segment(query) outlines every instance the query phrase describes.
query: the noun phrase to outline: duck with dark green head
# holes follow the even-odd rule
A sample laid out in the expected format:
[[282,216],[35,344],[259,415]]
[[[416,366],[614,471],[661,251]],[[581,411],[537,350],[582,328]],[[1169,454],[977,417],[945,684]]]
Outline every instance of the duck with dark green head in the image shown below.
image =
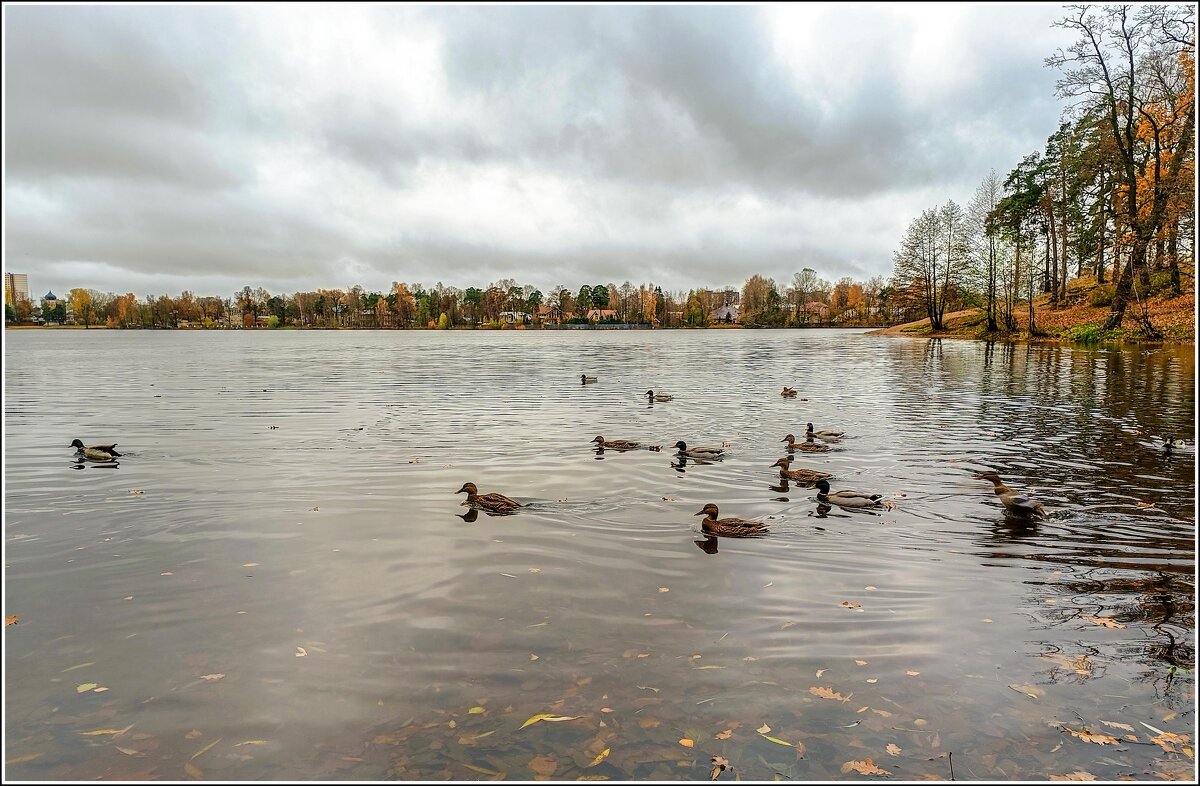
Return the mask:
[[89,460],[107,462],[112,461],[123,454],[114,450],[117,443],[106,445],[85,446],[80,439],[74,439],[70,446],[76,448],[76,455]]

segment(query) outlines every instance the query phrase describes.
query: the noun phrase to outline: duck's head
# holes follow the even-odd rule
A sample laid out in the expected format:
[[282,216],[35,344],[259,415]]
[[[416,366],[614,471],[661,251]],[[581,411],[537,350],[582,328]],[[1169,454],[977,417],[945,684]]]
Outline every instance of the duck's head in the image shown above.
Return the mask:
[[1002,483],[1001,478],[997,472],[989,470],[987,471],[976,473],[973,477],[976,479],[983,479],[991,481],[994,483]]
[[717,505],[708,502],[699,512],[693,515],[698,516],[702,515],[715,520],[719,514]]
[[581,374],[581,380],[582,382],[586,382],[587,380],[587,376],[584,372],[584,374]]
[[795,438],[793,434],[787,434],[780,442],[794,442]]
[[1179,445],[1178,441],[1172,436],[1167,436],[1164,443],[1164,448],[1168,451]]
[[80,439],[77,438],[73,440],[70,446],[82,449],[84,446]]
[[829,493],[830,489],[829,483],[825,479],[821,479],[816,481],[815,486],[819,490],[821,494],[827,495]]
[[598,444],[602,444],[604,443],[604,439],[602,436],[598,435],[590,442]]
[[781,467],[785,470],[789,468],[791,459],[785,457],[777,460],[771,467]]
[[674,446],[680,451],[685,451],[687,446],[685,442],[681,440],[677,442]]
[[811,433],[814,431],[814,427],[813,423],[810,422],[806,424],[806,431],[807,433]]
[[456,493],[461,493],[465,492],[469,494],[477,494],[478,492],[477,488],[475,484],[470,482],[466,482]]
[[655,395],[654,394],[653,390],[648,390],[646,393],[647,396],[651,398]]

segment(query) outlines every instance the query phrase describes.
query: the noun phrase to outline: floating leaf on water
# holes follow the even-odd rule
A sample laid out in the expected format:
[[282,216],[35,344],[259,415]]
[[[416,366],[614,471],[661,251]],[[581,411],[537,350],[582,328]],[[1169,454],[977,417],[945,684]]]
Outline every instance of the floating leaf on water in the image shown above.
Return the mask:
[[78,733],[82,736],[94,736],[114,734],[120,734],[125,730],[119,729],[106,728],[90,731]]
[[530,656],[530,662],[539,660],[539,656],[531,653]]
[[771,727],[765,723],[755,731],[760,734],[765,734],[771,731]]
[[19,615],[12,615],[6,616],[5,621],[5,625],[8,626],[15,625],[19,623]]
[[781,625],[780,629],[783,630],[799,624],[795,621],[789,620]]
[[846,773],[852,770],[864,775],[891,775],[891,772],[880,768],[875,765],[872,759],[869,757],[862,761],[858,761],[854,760],[844,763],[841,768],[841,773]]
[[542,572],[543,571],[539,568],[530,568],[529,567],[528,572],[532,574],[537,574]]
[[657,694],[659,693],[659,689],[654,687],[648,686],[637,685],[636,687],[639,689],[652,691]]
[[981,618],[980,622],[989,623],[993,623],[994,621],[993,619],[984,617],[986,618]]
[[689,747],[689,748],[694,746],[694,740],[687,738],[683,738],[679,740],[679,744],[685,747]]
[[864,660],[859,659],[855,659],[855,663],[860,666],[866,666],[868,662]]
[[60,673],[64,673],[94,665],[97,662],[87,662],[63,669]]
[[6,766],[8,766],[25,763],[35,760],[43,756],[45,752],[40,752],[38,753],[28,754],[13,758],[5,761]]
[[468,714],[481,714],[487,711],[483,706],[473,706],[468,710]]
[[658,587],[658,592],[661,593],[666,593],[670,591],[669,588],[665,587]]
[[599,712],[606,713],[612,713],[616,711],[612,708],[608,707],[602,707]]
[[224,738],[218,738],[218,739],[209,744],[193,754],[190,758],[194,760],[208,751],[220,742]]
[[119,746],[115,746],[118,751],[126,755],[133,756],[139,756],[143,755],[141,752],[134,749],[127,748]]
[[93,689],[93,692],[104,692],[109,691],[109,688],[105,687],[97,687]]
[[595,766],[602,762],[608,756],[612,749],[606,747],[594,758],[588,766],[589,767]]
[[762,734],[761,736],[765,739],[773,743],[789,747],[794,747],[791,743],[775,737]]
[[304,657],[307,655],[307,651],[303,647],[297,646],[296,648],[297,652],[295,654],[296,657]]
[[885,718],[893,717],[893,713],[888,711],[876,708],[872,708],[871,711]]
[[1061,775],[1050,775],[1048,780],[1055,781],[1095,781],[1097,777],[1085,771],[1076,771],[1072,773]]
[[855,601],[842,601],[840,605],[843,607],[854,609],[861,608],[861,604]]
[[732,729],[727,729],[717,733],[714,737],[719,740],[725,740],[729,739],[732,735]]
[[1155,503],[1151,502],[1150,503],[1139,501],[1135,504],[1140,508],[1150,508],[1155,507]]
[[921,672],[909,670],[905,672],[909,676],[919,676]]
[[1110,727],[1124,730],[1132,732],[1136,731],[1133,726],[1124,723],[1101,720],[1100,722],[1105,725]]
[[95,683],[84,683],[77,686],[77,693],[82,693],[94,690],[94,689],[99,686]]
[[248,740],[235,744],[234,747],[239,747],[249,745],[262,745],[267,744],[268,741],[260,739],[251,739],[253,740]]
[[559,716],[547,713],[536,714],[528,719],[518,730],[523,729],[540,721],[553,722],[558,722],[576,720],[579,716]]
[[1039,687],[1028,684],[1010,684],[1008,687],[1033,699],[1037,699],[1045,695],[1045,691]]
[[1061,729],[1067,732],[1083,741],[1101,745],[1112,744],[1116,744],[1120,741],[1115,737],[1098,732],[1093,732],[1085,727],[1079,730],[1076,730],[1066,726],[1062,726]]
[[829,688],[823,687],[818,687],[814,686],[809,688],[810,693],[819,697],[836,700],[843,702],[848,702],[849,698],[838,693]]
[[200,679],[211,682],[216,681],[223,679],[225,675],[222,673],[216,673],[212,674],[202,675],[201,674]]
[[816,676],[818,679],[828,670],[827,668],[823,668],[816,671]]
[[1127,626],[1111,618],[1091,617],[1084,617],[1084,619],[1094,623],[1109,628],[1122,629]]
[[260,563],[254,562],[243,563],[242,567],[256,567],[260,565]]
[[900,755],[903,750],[893,743],[889,743],[886,747],[886,750],[889,755],[896,756]]
[[724,757],[715,755],[711,757],[711,764],[713,765],[713,769],[711,773],[710,780],[715,780],[719,775],[722,772],[730,766],[728,760]]
[[695,670],[703,670],[720,669],[724,669],[726,666],[714,665],[706,665],[700,666],[695,668]]
[[194,739],[202,736],[202,732],[194,729],[185,734],[185,739]]
[[864,590],[869,591],[873,591],[877,590],[877,587],[872,585],[868,585],[864,587]]

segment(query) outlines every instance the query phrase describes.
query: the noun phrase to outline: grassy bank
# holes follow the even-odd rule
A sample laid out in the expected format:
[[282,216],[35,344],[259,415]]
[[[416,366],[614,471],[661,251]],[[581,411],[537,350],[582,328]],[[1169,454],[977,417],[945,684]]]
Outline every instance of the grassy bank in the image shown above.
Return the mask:
[[[1160,340],[1169,343],[1194,343],[1196,319],[1194,290],[1178,297],[1153,296],[1142,302],[1132,299],[1126,310],[1122,327],[1108,331],[1101,329],[1110,311],[1111,285],[1097,285],[1093,278],[1084,278],[1069,282],[1067,301],[1051,307],[1048,293],[1034,298],[1034,332],[1029,331],[1028,303],[1019,304],[1016,316],[1019,329],[1015,332],[1002,331],[989,334],[986,330],[986,315],[982,309],[974,308],[946,314],[943,320],[944,330],[931,331],[929,320],[925,319],[872,332],[885,335],[914,335],[1004,340],[1040,340],[1087,343]],[[1163,337],[1159,340],[1148,336],[1142,324],[1143,307],[1152,327]]]

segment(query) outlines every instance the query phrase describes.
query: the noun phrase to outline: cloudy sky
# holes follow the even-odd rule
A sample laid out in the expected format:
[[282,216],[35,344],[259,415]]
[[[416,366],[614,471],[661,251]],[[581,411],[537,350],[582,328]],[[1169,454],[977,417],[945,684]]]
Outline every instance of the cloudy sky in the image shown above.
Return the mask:
[[80,286],[115,292],[229,294],[247,284],[276,292],[327,287],[385,289],[394,281],[467,287],[509,277],[548,290],[557,284],[655,282],[667,289],[734,285],[759,272],[783,284],[806,265],[828,279],[890,274],[899,236],[918,211],[952,198],[964,204],[989,168],[1003,175],[1056,128],[1062,108],[1044,58],[1071,39],[1050,24],[1062,14],[1056,5],[524,6],[305,6],[4,6],[5,269],[28,273],[34,296]]

